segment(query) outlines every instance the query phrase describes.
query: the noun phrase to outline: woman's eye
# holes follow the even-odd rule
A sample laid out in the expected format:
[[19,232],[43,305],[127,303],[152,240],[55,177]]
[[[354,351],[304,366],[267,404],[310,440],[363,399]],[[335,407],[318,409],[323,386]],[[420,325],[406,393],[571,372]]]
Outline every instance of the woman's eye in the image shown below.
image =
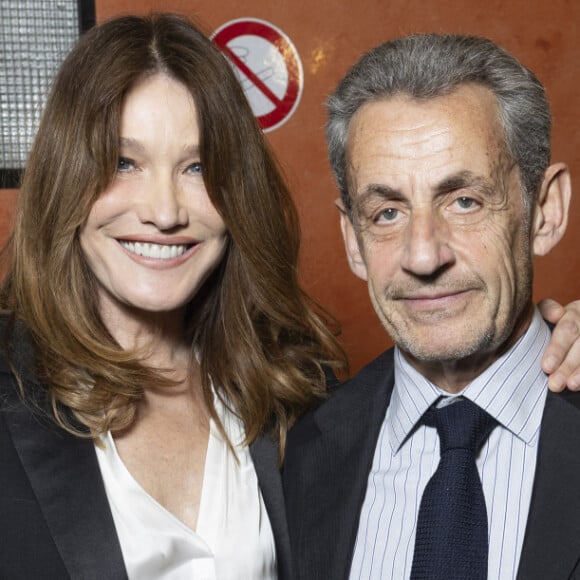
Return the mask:
[[194,174],[202,174],[202,166],[200,162],[195,162],[188,166],[187,171]]
[[133,168],[134,164],[132,160],[122,157],[118,158],[117,170],[122,172],[127,171]]

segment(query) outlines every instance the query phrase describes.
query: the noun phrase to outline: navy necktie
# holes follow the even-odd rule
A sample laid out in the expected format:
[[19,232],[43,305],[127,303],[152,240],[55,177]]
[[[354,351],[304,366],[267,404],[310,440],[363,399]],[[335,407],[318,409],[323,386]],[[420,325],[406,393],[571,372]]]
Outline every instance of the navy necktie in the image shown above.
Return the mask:
[[423,417],[424,423],[436,427],[440,440],[441,456],[439,466],[424,490],[419,511],[414,554],[410,580],[483,580],[487,579],[488,545],[488,533],[487,514],[481,481],[476,467],[475,456],[497,423],[488,413],[467,399],[461,399],[438,409],[430,408]]

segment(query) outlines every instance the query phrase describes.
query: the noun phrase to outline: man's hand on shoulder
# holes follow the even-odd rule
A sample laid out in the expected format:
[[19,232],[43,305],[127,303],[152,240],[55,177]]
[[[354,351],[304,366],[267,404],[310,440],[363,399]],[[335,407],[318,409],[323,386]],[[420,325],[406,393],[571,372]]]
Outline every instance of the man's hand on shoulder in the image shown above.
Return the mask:
[[542,359],[542,368],[549,375],[548,382],[549,389],[558,393],[567,387],[572,390],[580,390],[580,300],[572,302],[564,307],[554,300],[547,299],[541,301],[538,305],[541,313],[544,318],[555,325],[551,340]]

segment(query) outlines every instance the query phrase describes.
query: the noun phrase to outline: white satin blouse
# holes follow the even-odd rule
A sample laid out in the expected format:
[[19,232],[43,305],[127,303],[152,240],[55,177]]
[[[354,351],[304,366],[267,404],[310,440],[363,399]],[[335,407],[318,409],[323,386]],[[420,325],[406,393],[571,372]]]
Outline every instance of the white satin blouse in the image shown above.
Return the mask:
[[109,432],[101,438],[104,448],[96,447],[97,456],[128,574],[130,580],[243,580],[254,579],[273,580],[277,577],[274,538],[248,447],[240,445],[244,435],[242,423],[216,399],[217,412],[236,451],[238,463],[211,421],[202,492],[196,531],[191,529],[149,495],[130,474],[117,452],[113,438]]

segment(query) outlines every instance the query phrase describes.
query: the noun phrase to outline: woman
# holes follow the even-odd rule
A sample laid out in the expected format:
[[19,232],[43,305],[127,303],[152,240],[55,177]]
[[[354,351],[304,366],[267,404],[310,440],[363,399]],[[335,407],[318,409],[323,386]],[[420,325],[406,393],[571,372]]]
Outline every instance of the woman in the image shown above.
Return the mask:
[[[11,525],[3,525],[0,577],[101,578],[153,578],[276,578],[290,578],[275,440],[283,442],[288,426],[325,391],[324,368],[341,364],[341,350],[297,282],[298,222],[292,201],[237,81],[225,59],[202,34],[182,18],[164,15],[149,18],[124,17],[89,31],[74,48],[56,77],[24,177],[10,250],[11,262],[2,301],[11,314],[3,331],[7,354],[0,383],[4,400],[1,491]],[[17,399],[14,376],[26,407]]]
[[286,433],[296,418],[325,394],[324,369],[342,366],[341,350],[297,282],[298,226],[294,206],[236,79],[225,59],[193,25],[175,16],[161,15],[149,18],[123,17],[89,31],[71,52],[55,80],[21,188],[2,303],[9,313],[2,322],[4,358],[0,359],[0,515],[0,577],[58,579],[292,578],[285,519],[277,468]]

